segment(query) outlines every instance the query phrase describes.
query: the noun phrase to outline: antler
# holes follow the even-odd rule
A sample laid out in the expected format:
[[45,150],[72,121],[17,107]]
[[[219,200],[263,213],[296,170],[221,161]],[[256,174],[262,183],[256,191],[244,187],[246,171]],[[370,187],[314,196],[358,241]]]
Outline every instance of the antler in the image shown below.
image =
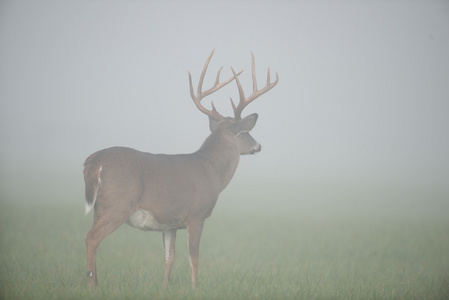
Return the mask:
[[246,99],[240,82],[238,78],[238,74],[231,68],[234,75],[234,78],[237,84],[239,92],[240,97],[240,101],[237,108],[231,98],[231,102],[234,112],[235,119],[241,119],[241,114],[244,108],[250,103],[254,100],[274,87],[278,83],[279,77],[276,71],[276,79],[272,84],[270,78],[270,68],[268,68],[267,80],[267,84],[263,89],[259,90],[257,88],[257,83],[255,71],[255,61],[253,52],[251,52],[252,58],[252,72],[253,90],[253,94]]
[[240,75],[244,70],[236,74],[233,69],[234,76],[227,80],[221,83],[219,81],[220,74],[223,67],[220,68],[218,72],[214,86],[207,90],[203,92],[202,89],[203,80],[209,63],[214,53],[215,49],[214,49],[208,58],[205,64],[202,72],[200,77],[196,97],[193,90],[192,82],[192,78],[190,72],[189,73],[190,94],[195,104],[200,111],[218,121],[224,118],[216,109],[212,101],[212,110],[210,110],[201,105],[201,100],[205,97],[211,94],[229,83]]

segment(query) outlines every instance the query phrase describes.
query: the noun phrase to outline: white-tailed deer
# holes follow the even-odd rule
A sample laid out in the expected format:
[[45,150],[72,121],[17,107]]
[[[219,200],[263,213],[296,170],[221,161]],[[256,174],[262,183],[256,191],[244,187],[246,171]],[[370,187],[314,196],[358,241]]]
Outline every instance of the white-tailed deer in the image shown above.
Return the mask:
[[[252,53],[252,70],[253,94],[246,98],[238,77],[241,72],[237,73],[231,68],[234,76],[220,83],[221,67],[218,72],[215,83],[209,90],[202,91],[203,80],[212,55],[212,51],[201,73],[196,96],[193,89],[191,76],[189,72],[190,94],[198,109],[209,117],[209,121],[211,133],[197,152],[189,154],[168,155],[145,153],[130,148],[116,147],[101,150],[89,156],[84,163],[84,171],[86,206],[86,215],[94,206],[94,218],[93,225],[86,237],[87,256],[87,281],[89,286],[97,286],[96,254],[97,248],[101,241],[124,223],[142,230],[162,232],[165,255],[165,270],[162,287],[167,287],[175,254],[175,240],[177,230],[186,228],[191,269],[191,276],[193,288],[198,282],[199,245],[204,222],[211,214],[220,193],[228,184],[236,171],[240,154],[252,154],[260,151],[261,147],[248,132],[255,126],[258,115],[253,114],[241,119],[242,110],[256,98],[273,88],[279,81],[277,73],[275,82],[271,82],[269,68],[266,87],[258,91],[256,79],[254,57]],[[201,105],[201,100],[229,83],[235,79],[241,100],[237,106],[231,101],[234,112],[234,118],[224,117],[217,111],[212,102],[212,111]]]

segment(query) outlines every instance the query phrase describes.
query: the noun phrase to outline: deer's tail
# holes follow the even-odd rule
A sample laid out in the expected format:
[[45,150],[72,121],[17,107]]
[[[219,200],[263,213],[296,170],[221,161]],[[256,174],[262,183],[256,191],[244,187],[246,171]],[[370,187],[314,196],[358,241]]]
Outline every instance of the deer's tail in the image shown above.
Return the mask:
[[95,204],[97,197],[98,191],[101,186],[101,177],[100,177],[102,169],[102,165],[101,165],[94,160],[92,156],[87,158],[84,165],[84,169],[85,193],[85,215],[87,215]]

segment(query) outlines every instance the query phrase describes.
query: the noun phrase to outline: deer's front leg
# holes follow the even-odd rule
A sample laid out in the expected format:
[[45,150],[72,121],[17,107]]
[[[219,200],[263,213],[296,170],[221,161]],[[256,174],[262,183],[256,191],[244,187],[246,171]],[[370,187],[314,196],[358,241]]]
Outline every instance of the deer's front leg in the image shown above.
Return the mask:
[[165,268],[164,277],[162,285],[163,290],[167,287],[170,277],[170,275],[175,256],[175,248],[176,232],[178,232],[175,229],[163,232],[163,241],[165,252]]
[[204,220],[195,220],[188,225],[187,230],[188,237],[187,238],[188,242],[189,254],[189,260],[191,268],[192,287],[195,288],[198,282],[198,274],[199,252],[199,248],[200,240],[203,228]]

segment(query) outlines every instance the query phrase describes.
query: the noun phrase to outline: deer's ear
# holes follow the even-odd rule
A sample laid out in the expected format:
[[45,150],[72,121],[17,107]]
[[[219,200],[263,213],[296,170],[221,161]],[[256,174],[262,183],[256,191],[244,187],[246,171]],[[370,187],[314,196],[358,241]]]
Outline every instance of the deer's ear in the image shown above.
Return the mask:
[[233,126],[232,131],[236,134],[243,132],[248,132],[253,129],[257,121],[258,115],[259,114],[255,113],[244,118],[235,124]]

